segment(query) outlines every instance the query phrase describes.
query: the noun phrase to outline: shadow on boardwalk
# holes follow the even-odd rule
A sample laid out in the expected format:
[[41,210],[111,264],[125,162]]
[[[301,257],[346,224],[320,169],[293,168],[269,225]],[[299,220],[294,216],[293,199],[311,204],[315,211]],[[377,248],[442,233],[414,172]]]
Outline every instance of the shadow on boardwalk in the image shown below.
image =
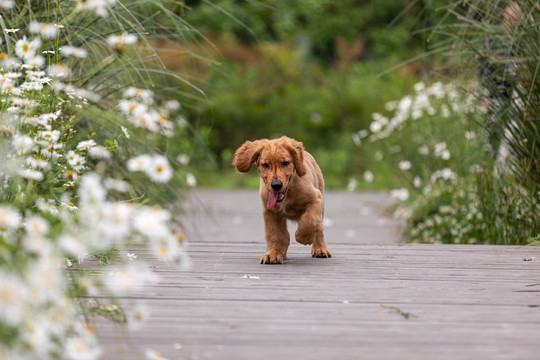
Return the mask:
[[[258,265],[258,259],[266,251],[258,193],[251,191],[200,191],[189,202],[189,213],[184,217],[186,229],[192,236],[188,249],[193,263],[192,270],[183,272],[156,263],[163,281],[145,289],[134,296],[151,310],[151,318],[143,329],[130,333],[110,324],[100,323],[97,331],[105,346],[105,359],[136,359],[147,348],[157,350],[169,359],[452,359],[537,359],[540,349],[540,249],[531,247],[427,245],[404,245],[397,242],[397,224],[381,215],[381,209],[391,201],[380,194],[328,193],[326,203],[326,240],[334,256],[330,259],[311,259],[309,248],[292,242],[288,260],[282,265]],[[155,264],[148,251],[138,249],[139,258]],[[125,300],[129,308],[134,298]]]

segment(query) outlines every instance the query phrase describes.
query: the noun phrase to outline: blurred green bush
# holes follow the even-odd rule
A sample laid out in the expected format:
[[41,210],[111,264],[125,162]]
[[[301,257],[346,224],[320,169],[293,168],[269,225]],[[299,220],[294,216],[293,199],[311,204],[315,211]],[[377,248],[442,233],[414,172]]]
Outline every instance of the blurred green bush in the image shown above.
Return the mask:
[[[388,67],[383,63],[355,63],[338,70],[325,68],[316,63],[304,60],[301,53],[288,44],[263,44],[258,49],[260,55],[256,64],[225,61],[207,78],[203,87],[210,101],[193,110],[189,117],[195,119],[206,135],[209,147],[216,156],[214,163],[202,169],[212,171],[216,165],[220,171],[230,169],[234,150],[246,140],[286,135],[302,141],[307,150],[314,154],[324,172],[330,186],[343,187],[351,174],[365,170],[365,163],[362,151],[355,146],[351,135],[356,129],[368,127],[371,113],[381,108],[386,101],[399,96],[411,87],[412,80],[395,73],[377,76]],[[203,186],[206,177],[201,176]]]
[[[367,150],[357,148],[350,134],[369,125],[371,114],[381,108],[387,100],[401,97],[424,72],[424,61],[407,64],[408,59],[419,56],[428,50],[427,44],[438,43],[443,36],[417,30],[437,27],[446,21],[445,12],[437,11],[445,2],[441,0],[427,0],[408,2],[389,0],[376,1],[328,0],[256,1],[221,0],[213,1],[185,1],[175,11],[197,30],[198,50],[208,44],[207,58],[195,64],[182,59],[169,59],[166,53],[159,54],[166,64],[199,80],[196,85],[205,92],[207,101],[184,107],[203,143],[209,147],[211,153],[196,150],[190,155],[199,169],[199,177],[201,186],[256,186],[257,180],[246,176],[236,180],[222,175],[231,169],[232,154],[245,140],[278,136],[285,134],[303,142],[307,150],[315,155],[324,171],[328,186],[344,188],[351,177],[366,170]],[[394,182],[390,177],[378,186],[391,187]],[[429,66],[441,59],[430,58]],[[398,71],[387,71],[395,66]]]
[[[445,11],[436,11],[447,3],[441,0],[396,1],[392,0],[282,0],[272,1],[218,0],[214,1],[200,0],[188,0],[180,12],[187,21],[203,33],[226,34],[239,43],[248,44],[270,41],[274,42],[287,41],[296,37],[306,47],[310,49],[315,57],[329,64],[339,58],[343,43],[350,44],[354,47],[361,48],[354,56],[358,59],[404,59],[410,57],[411,53],[426,50],[426,38],[431,34],[413,33],[414,30],[435,27],[445,19]],[[436,42],[437,38],[430,37],[431,41]]]

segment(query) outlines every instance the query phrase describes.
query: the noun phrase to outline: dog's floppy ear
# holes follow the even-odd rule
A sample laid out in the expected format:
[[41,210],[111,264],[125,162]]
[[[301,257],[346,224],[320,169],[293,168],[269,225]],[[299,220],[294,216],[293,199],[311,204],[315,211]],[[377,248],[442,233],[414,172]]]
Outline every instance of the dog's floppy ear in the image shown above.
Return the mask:
[[253,142],[247,141],[240,147],[236,151],[234,155],[233,164],[237,171],[241,173],[246,173],[250,171],[252,164],[256,161],[262,150],[263,146],[260,140],[258,140]]
[[285,144],[293,159],[294,164],[296,171],[299,176],[305,176],[306,170],[304,163],[304,155],[303,157],[304,148],[302,143],[295,140],[287,137],[283,137]]

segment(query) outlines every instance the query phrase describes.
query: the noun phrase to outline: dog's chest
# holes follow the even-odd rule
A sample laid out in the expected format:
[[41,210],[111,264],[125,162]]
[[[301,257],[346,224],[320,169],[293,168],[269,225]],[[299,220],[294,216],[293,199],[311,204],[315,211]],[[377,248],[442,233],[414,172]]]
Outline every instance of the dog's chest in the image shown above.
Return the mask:
[[307,206],[303,204],[286,203],[282,203],[280,207],[280,211],[282,215],[282,216],[288,219],[298,221],[302,215],[303,215],[306,210]]

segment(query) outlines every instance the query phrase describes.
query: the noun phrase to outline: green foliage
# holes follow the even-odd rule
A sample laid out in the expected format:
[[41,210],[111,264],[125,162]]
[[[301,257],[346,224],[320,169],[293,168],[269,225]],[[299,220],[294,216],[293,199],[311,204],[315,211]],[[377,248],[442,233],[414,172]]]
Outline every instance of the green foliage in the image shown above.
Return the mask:
[[525,187],[540,190],[540,127],[537,122],[540,117],[540,71],[540,53],[538,49],[538,39],[540,35],[540,9],[535,1],[506,1],[468,0],[470,1],[456,1],[451,4],[452,12],[459,16],[459,24],[454,28],[449,28],[454,40],[453,49],[466,64],[460,63],[460,71],[476,71],[483,88],[488,110],[485,123],[491,155],[498,160],[498,171],[509,172]]
[[[182,92],[167,86],[169,76],[181,81],[179,76],[164,69],[153,46],[162,31],[181,36],[190,30],[184,26],[164,28],[158,22],[164,17],[183,23],[160,1],[131,1],[128,6],[118,1],[52,1],[0,1],[0,23],[3,39],[0,44],[0,158],[0,253],[0,358],[99,358],[101,351],[89,322],[89,315],[103,315],[115,321],[127,321],[123,311],[114,303],[116,298],[141,286],[150,276],[143,261],[134,262],[137,256],[126,252],[127,246],[144,243],[163,261],[187,266],[187,259],[179,241],[178,224],[172,213],[180,207],[179,194],[194,182],[187,166],[189,150],[193,143],[192,132],[178,100],[189,92],[201,93],[193,86]],[[97,276],[79,265],[89,258],[97,259],[102,265],[115,265],[114,276]],[[108,295],[113,304],[99,307],[80,301],[77,297],[102,297]],[[68,278],[73,284],[66,286]]]
[[537,233],[540,228],[540,223],[535,215],[539,210],[538,202],[534,202],[534,196],[518,184],[509,185],[505,184],[501,189],[494,183],[491,175],[485,168],[479,171],[472,176],[455,181],[440,183],[436,184],[429,192],[416,197],[410,206],[413,215],[409,218],[405,234],[410,241],[429,243],[440,243],[518,245],[533,243],[532,234]]
[[485,233],[492,244],[529,244],[532,236],[540,232],[540,199],[535,190],[525,186],[510,176],[505,175],[495,178],[489,168],[487,171],[479,172],[476,177],[476,191],[479,198],[479,207],[484,215],[487,226]]
[[[376,160],[394,165],[393,170],[397,184],[400,188],[392,191],[392,195],[402,202],[395,213],[408,219],[404,235],[411,241],[434,243],[455,243],[526,244],[531,236],[538,233],[540,226],[539,218],[540,204],[533,190],[505,176],[493,176],[490,170],[494,162],[485,150],[486,145],[481,124],[486,110],[474,95],[474,87],[460,87],[435,83],[427,88],[423,83],[417,83],[415,94],[385,104],[386,112],[373,114],[373,120],[369,126],[370,131],[361,130],[354,135],[357,143],[364,147],[376,150]],[[375,182],[380,176],[376,165],[373,169]],[[464,88],[472,92],[468,95]]]
[[[350,136],[355,129],[367,127],[370,114],[384,105],[385,101],[398,96],[411,87],[411,81],[393,73],[380,77],[376,75],[385,69],[385,64],[359,63],[337,70],[327,70],[311,61],[303,61],[300,53],[296,52],[288,45],[266,44],[260,48],[261,54],[258,64],[247,64],[223,62],[218,71],[212,73],[203,87],[210,101],[207,105],[201,105],[194,111],[190,110],[189,117],[198,120],[198,124],[208,133],[207,138],[219,170],[231,169],[232,154],[245,140],[280,136],[284,134],[303,142],[306,149],[315,155],[328,180],[328,185],[332,187],[343,187],[350,174],[365,170],[366,165],[364,155],[359,153]],[[207,172],[215,172],[215,166],[207,165]]]
[[532,245],[535,246],[540,246],[540,234],[539,234],[535,236],[530,238],[528,242]]
[[[312,51],[315,56],[328,62],[335,60],[342,56],[338,44],[344,40],[342,50],[358,47],[355,58],[372,59],[406,59],[424,49],[426,33],[413,33],[414,30],[435,26],[444,21],[444,12],[436,10],[446,2],[439,0],[417,0],[406,4],[400,1],[388,0],[375,1],[371,0],[305,0],[251,1],[221,0],[214,1],[200,0],[190,0],[182,10],[183,17],[202,32],[219,34],[233,37],[238,42],[251,44],[257,41],[287,41],[296,37],[299,47]],[[438,40],[432,38],[433,43]]]

